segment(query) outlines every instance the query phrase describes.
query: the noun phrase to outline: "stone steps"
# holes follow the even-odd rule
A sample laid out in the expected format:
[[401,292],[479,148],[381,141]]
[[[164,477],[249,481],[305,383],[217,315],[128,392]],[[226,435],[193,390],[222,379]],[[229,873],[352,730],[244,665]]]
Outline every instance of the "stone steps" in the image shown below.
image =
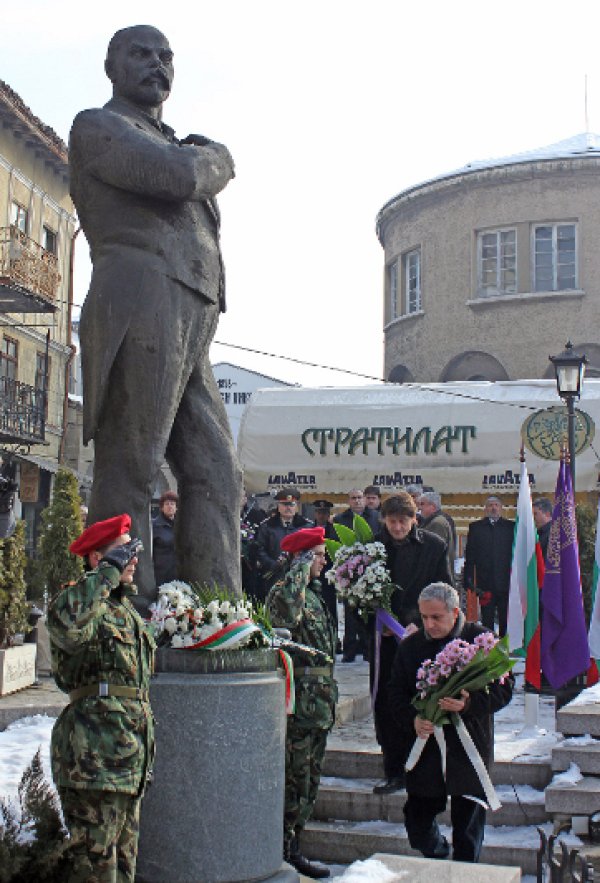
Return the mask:
[[[309,856],[326,862],[347,864],[370,857],[375,852],[412,856],[420,855],[410,848],[404,826],[403,808],[406,798],[405,790],[389,795],[376,795],[371,791],[375,782],[383,778],[382,755],[377,748],[349,744],[329,746],[324,759],[323,774],[313,817],[302,836],[302,850]],[[543,825],[547,833],[551,833],[551,818],[544,804],[544,789],[552,779],[552,770],[549,762],[529,763],[493,762],[490,773],[503,805],[496,813],[488,813],[482,862],[497,865],[511,865],[521,867],[525,873],[535,873],[539,840],[536,825]],[[450,838],[449,815],[446,811],[439,819],[442,829]],[[516,799],[513,783],[518,791],[520,804]]]
[[571,763],[575,763],[579,768],[582,774],[590,774],[600,776],[600,741],[582,742],[578,744],[576,739],[567,740],[553,749],[551,765],[553,771],[563,771],[569,769]]
[[[373,794],[372,789],[377,779],[352,780],[337,778],[323,777],[313,814],[313,818],[320,821],[343,820],[356,822],[381,820],[386,822],[404,824],[403,808],[407,798],[404,790],[388,795]],[[544,806],[544,792],[527,787],[517,786],[518,802],[512,786],[498,787],[498,795],[503,805],[498,811],[488,814],[487,819],[490,826],[513,826],[542,824],[551,820]],[[440,824],[450,825],[450,815],[448,811],[439,817]]]
[[[333,747],[326,750],[322,772],[324,776],[354,779],[380,779],[384,777],[382,761],[380,750],[343,748]],[[494,784],[528,785],[541,791],[552,779],[552,770],[549,762],[496,762],[490,764],[490,776]]]
[[600,737],[600,703],[575,704],[570,703],[562,708],[557,712],[557,728],[565,737],[570,736],[574,736],[589,735],[595,737]]
[[589,816],[600,811],[600,778],[585,776],[579,782],[570,785],[554,784],[547,787],[545,793],[545,804],[547,812],[575,816]]
[[[395,855],[419,856],[420,854],[410,848],[404,826],[399,824],[381,821],[373,822],[362,822],[340,821],[328,823],[319,821],[310,821],[301,836],[301,850],[308,857],[331,863],[349,864],[358,860],[364,860],[377,852]],[[537,851],[539,847],[539,836],[535,827],[497,829],[487,825],[481,859],[482,863],[520,867],[525,874],[535,874],[537,863]],[[442,825],[442,832],[449,837],[449,830]]]

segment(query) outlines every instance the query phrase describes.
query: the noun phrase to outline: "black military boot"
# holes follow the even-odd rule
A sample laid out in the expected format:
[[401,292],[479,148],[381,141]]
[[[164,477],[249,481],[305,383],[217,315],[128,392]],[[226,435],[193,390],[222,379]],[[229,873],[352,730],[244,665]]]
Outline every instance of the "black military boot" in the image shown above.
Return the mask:
[[285,858],[300,874],[313,879],[319,879],[329,877],[330,873],[329,869],[321,863],[311,861],[302,855],[299,850],[297,837],[294,837],[285,850]]

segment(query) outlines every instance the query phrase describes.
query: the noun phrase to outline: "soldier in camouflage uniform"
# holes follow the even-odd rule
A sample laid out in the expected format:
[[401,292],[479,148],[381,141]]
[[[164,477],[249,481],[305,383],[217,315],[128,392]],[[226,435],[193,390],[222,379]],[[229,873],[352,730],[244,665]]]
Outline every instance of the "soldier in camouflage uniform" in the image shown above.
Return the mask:
[[298,530],[282,539],[281,548],[294,556],[285,579],[274,586],[268,595],[267,602],[273,626],[288,628],[294,641],[310,646],[322,652],[315,656],[304,654],[294,657],[295,711],[288,719],[286,738],[286,769],[284,823],[284,856],[301,874],[313,878],[329,877],[329,870],[321,864],[310,861],[299,852],[298,838],[311,814],[317,795],[327,737],[334,723],[337,686],[333,676],[333,665],[337,636],[337,626],[324,599],[318,578],[326,561],[323,527]]
[[67,883],[133,883],[135,877],[140,801],[150,773],[154,751],[153,719],[148,699],[149,681],[153,664],[154,642],[128,596],[134,593],[133,578],[139,545],[129,537],[130,517],[124,515],[89,526],[69,549],[85,558],[89,569],[76,585],[66,587],[50,604],[48,619],[54,674],[59,688],[69,694],[70,702],[58,718],[52,733],[51,752],[52,770],[70,835],[68,850],[70,874]]

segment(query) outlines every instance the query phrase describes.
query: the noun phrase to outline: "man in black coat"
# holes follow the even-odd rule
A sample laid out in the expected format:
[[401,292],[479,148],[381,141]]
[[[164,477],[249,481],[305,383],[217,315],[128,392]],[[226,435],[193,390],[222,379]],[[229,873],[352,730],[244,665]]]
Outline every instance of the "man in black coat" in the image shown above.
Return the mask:
[[534,521],[537,531],[544,562],[546,562],[548,545],[553,513],[553,506],[551,500],[545,497],[541,497],[534,501],[532,507]]
[[[367,637],[364,622],[352,614],[352,612],[344,600],[344,633],[342,662],[354,663],[357,653],[361,653],[364,659],[367,652]],[[377,511],[367,507],[364,494],[361,489],[355,488],[348,492],[348,508],[338,515],[334,517],[333,521],[352,529],[355,515],[361,516],[369,525],[374,535],[378,532],[380,526],[379,515]]]
[[177,578],[177,565],[174,527],[178,501],[178,494],[172,491],[166,491],[161,496],[159,502],[159,514],[152,520],[152,547],[155,581],[158,587]]
[[486,501],[484,511],[485,517],[469,525],[465,555],[464,584],[466,589],[475,589],[480,599],[481,613],[481,621],[487,628],[494,630],[496,611],[498,619],[498,633],[502,638],[506,633],[508,604],[514,530],[514,521],[502,517],[502,502],[497,496],[490,496]]
[[[446,770],[444,775],[441,756],[431,722],[419,717],[412,701],[416,693],[417,673],[423,662],[436,656],[449,642],[457,638],[473,644],[476,636],[488,630],[476,624],[467,623],[459,607],[458,593],[449,585],[440,582],[429,585],[420,593],[419,606],[423,626],[400,643],[394,661],[389,686],[390,707],[399,727],[412,744],[416,738],[427,740],[421,756],[406,778],[408,797],[404,810],[406,827],[411,847],[420,851],[425,857],[443,859],[449,855],[449,844],[438,828],[436,816],[445,810],[448,796],[451,800],[452,844],[454,861],[478,862],[484,835],[485,809],[477,800],[485,801],[486,797],[481,783],[464,749],[453,724],[444,725],[443,729],[446,746]],[[492,715],[509,703],[512,697],[513,679],[509,674],[503,683],[496,681],[486,689],[470,693],[463,690],[459,698],[440,699],[440,707],[447,712],[459,714],[486,767],[490,762],[492,745]]]
[[299,514],[297,510],[300,494],[292,489],[282,489],[275,496],[277,511],[261,523],[255,535],[256,557],[258,572],[260,577],[256,590],[256,597],[260,600],[264,600],[270,588],[282,576],[289,557],[281,551],[281,540],[289,534],[306,527],[311,527],[313,523]]
[[[392,594],[391,605],[393,614],[402,625],[413,631],[420,625],[418,598],[422,589],[431,582],[438,581],[451,582],[452,578],[449,568],[446,544],[438,537],[416,527],[416,506],[411,496],[404,490],[384,501],[381,508],[383,527],[377,539],[384,543],[387,554],[387,564],[393,583],[399,588]],[[374,719],[376,738],[382,749],[386,781],[374,787],[374,793],[392,793],[404,786],[404,765],[407,754],[407,743],[389,708],[388,683],[397,646],[396,638],[384,631],[381,642],[379,678],[374,709]],[[375,668],[375,644],[372,623],[370,649],[370,682],[373,691]]]

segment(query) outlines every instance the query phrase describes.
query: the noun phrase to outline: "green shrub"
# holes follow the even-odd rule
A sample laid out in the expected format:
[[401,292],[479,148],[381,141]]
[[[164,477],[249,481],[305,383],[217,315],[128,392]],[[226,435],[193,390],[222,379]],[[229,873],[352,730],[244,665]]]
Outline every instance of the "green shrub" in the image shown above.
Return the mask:
[[48,593],[52,597],[66,584],[77,581],[83,572],[82,560],[68,551],[69,546],[82,532],[81,505],[76,477],[68,470],[61,468],[56,475],[51,503],[42,513],[42,529],[39,540],[39,572],[43,577]]
[[31,763],[24,772],[19,784],[17,802],[0,799],[0,883],[63,883],[67,876],[64,853],[66,841],[66,832],[62,823],[57,797],[44,778],[39,748]]
[[26,566],[25,543],[25,521],[18,521],[12,535],[0,542],[0,646],[5,645],[10,646],[16,634],[28,631],[28,620],[30,609],[26,597],[25,570]]

